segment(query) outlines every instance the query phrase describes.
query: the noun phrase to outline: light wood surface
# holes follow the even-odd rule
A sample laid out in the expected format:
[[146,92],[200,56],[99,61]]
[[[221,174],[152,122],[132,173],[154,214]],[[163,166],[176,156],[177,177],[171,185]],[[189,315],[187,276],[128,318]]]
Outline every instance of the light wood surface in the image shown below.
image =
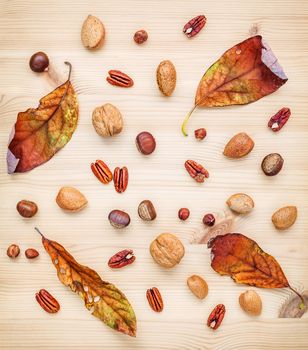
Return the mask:
[[[308,349],[308,319],[278,319],[279,307],[290,294],[287,290],[258,290],[264,304],[261,317],[253,318],[243,313],[238,304],[238,295],[248,287],[236,285],[229,277],[221,277],[211,269],[209,251],[206,246],[188,243],[202,230],[201,218],[207,212],[220,212],[226,209],[225,200],[233,193],[246,192],[255,199],[255,208],[250,215],[237,219],[235,231],[243,233],[254,239],[280,262],[291,284],[299,290],[308,289],[308,184],[307,180],[308,116],[308,0],[271,0],[161,1],[157,0],[131,1],[82,1],[0,0],[0,7],[0,187],[0,349],[217,349],[221,350]],[[251,105],[220,109],[200,109],[195,112],[189,125],[190,136],[185,139],[180,132],[181,122],[191,107],[198,82],[204,72],[226,49],[256,33],[262,34],[277,56],[290,80],[279,91]],[[73,84],[78,94],[80,109],[79,125],[70,143],[46,164],[30,172],[11,176],[6,174],[6,149],[9,134],[19,112],[38,105],[38,100],[65,79],[66,68],[63,64],[68,59],[73,65]],[[106,280],[115,284],[125,293],[135,309],[138,321],[138,338],[133,339],[113,331],[87,312],[79,298],[58,281],[55,270],[33,227],[38,226],[46,236],[64,245],[78,261],[93,268]],[[179,266],[169,271],[164,270],[154,263],[148,251],[149,244],[156,235],[165,231],[173,232],[185,243],[186,255]],[[125,130],[117,137],[105,141],[96,134],[90,121],[93,108],[108,102],[113,103],[121,110],[125,120]],[[127,191],[122,196],[115,192],[112,185],[102,186],[90,171],[90,163],[100,157],[112,167],[126,165],[131,173]],[[106,42],[100,51],[90,52],[83,48],[80,39],[80,27],[88,13],[100,17],[106,28]],[[64,185],[75,186],[87,196],[90,205],[78,214],[66,214],[55,203],[56,192]],[[241,130],[246,132],[255,140],[255,148],[248,157],[237,161],[226,160],[221,153],[230,137]],[[177,86],[172,98],[163,98],[157,88],[155,78],[156,67],[163,59],[170,59],[176,66],[178,78]],[[289,204],[298,206],[299,214],[296,224],[286,232],[277,232],[269,220],[274,210]],[[266,178],[260,170],[260,162],[265,155],[272,152],[282,153],[286,164],[278,177]],[[61,313],[52,316],[44,312],[35,301],[34,295],[41,287],[48,290],[61,302]],[[110,256],[125,247],[134,249],[137,259],[133,265],[117,271],[110,270],[106,264]],[[157,141],[157,151],[146,158],[139,154],[134,143],[135,136],[142,130],[152,131]],[[39,49],[49,54],[52,64],[51,74],[36,75],[28,67],[28,58]],[[208,281],[210,295],[203,301],[197,300],[186,287],[186,278],[192,274],[200,274]],[[188,159],[196,159],[208,168],[211,177],[202,185],[198,185],[186,173],[182,164]],[[106,83],[105,79],[108,69],[121,69],[134,78],[135,87],[121,90]],[[267,128],[268,118],[283,106],[291,107],[292,115],[287,126],[276,135]],[[203,13],[209,18],[206,27],[195,39],[189,40],[182,34],[182,27],[190,18]],[[131,214],[132,224],[121,232],[113,229],[107,219],[109,211],[117,207]],[[227,312],[222,325],[215,333],[204,325],[208,314],[217,303],[225,303]],[[137,206],[142,199],[152,199],[159,215],[154,223],[145,223],[138,218]],[[157,286],[163,295],[165,306],[163,313],[155,314],[148,306],[145,295],[146,288]],[[23,251],[30,246],[40,250],[38,260],[28,261],[23,253],[13,262],[6,255],[6,248],[12,243],[18,243]],[[39,206],[39,214],[31,220],[22,219],[14,207],[20,199],[34,200]],[[149,32],[149,40],[144,46],[137,46],[132,39],[134,32],[142,27]],[[209,135],[201,144],[193,138],[193,129],[206,126]],[[178,221],[177,210],[183,206],[191,209],[191,218],[185,223]]]

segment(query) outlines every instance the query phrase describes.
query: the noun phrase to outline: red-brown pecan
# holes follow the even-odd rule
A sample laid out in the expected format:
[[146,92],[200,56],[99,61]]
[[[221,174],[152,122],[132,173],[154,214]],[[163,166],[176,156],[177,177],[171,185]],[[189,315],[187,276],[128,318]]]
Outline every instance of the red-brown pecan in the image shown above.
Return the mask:
[[39,304],[46,312],[51,313],[57,313],[60,309],[60,305],[56,299],[47,291],[45,289],[41,289],[38,293],[35,294],[36,299]]
[[156,287],[154,287],[147,290],[146,295],[148,302],[151,308],[156,312],[160,312],[162,311],[164,306],[163,303],[162,297],[159,291]]
[[126,189],[128,184],[129,174],[128,176],[128,171],[127,167],[123,167],[123,168],[116,167],[114,171],[113,178],[115,190],[119,193],[123,193]]
[[277,132],[285,125],[289,118],[291,114],[291,112],[289,108],[284,107],[275,114],[275,115],[271,117],[268,123],[268,127],[272,129],[275,132]]
[[224,317],[226,310],[224,305],[222,304],[218,304],[213,310],[209,316],[207,322],[207,326],[215,330],[219,327]]
[[190,38],[198,34],[203,27],[205,26],[206,22],[206,17],[203,15],[199,15],[192,19],[183,27],[183,31],[186,36]]
[[112,174],[108,166],[101,160],[96,160],[96,162],[95,163],[91,163],[91,169],[93,173],[97,178],[100,181],[105,184],[108,184],[112,179]]
[[133,80],[126,74],[120,71],[116,70],[111,70],[107,73],[110,75],[106,79],[109,83],[116,86],[123,87],[127,88],[133,86],[134,84]]
[[209,178],[209,174],[207,170],[200,164],[192,160],[187,160],[185,163],[185,167],[190,176],[195,179],[195,181],[200,183],[204,182],[205,178]]
[[129,249],[125,249],[125,250],[119,252],[114,255],[110,258],[108,262],[108,266],[112,268],[120,268],[133,263],[135,260],[136,259],[133,253],[133,250]]

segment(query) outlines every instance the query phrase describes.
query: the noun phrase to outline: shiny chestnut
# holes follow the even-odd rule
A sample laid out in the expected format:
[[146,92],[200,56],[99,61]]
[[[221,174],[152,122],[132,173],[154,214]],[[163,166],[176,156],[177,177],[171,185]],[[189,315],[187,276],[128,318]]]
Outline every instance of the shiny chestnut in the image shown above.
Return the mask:
[[156,143],[155,139],[151,133],[144,131],[140,133],[139,133],[136,138],[136,145],[139,152],[145,155],[146,155],[152,154],[156,147]]
[[119,229],[121,229],[128,226],[130,223],[130,217],[126,212],[119,210],[112,210],[109,214],[108,219],[111,225],[116,228]]
[[29,65],[32,71],[39,73],[39,72],[43,72],[48,68],[49,64],[49,59],[47,55],[43,52],[37,52],[31,56],[29,63]]

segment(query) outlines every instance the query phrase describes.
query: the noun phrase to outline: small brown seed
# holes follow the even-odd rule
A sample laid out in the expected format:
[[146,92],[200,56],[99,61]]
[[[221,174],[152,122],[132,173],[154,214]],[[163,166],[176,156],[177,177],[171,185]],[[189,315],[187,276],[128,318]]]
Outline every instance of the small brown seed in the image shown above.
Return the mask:
[[253,199],[249,196],[243,193],[238,193],[233,195],[232,195],[226,202],[230,209],[235,212],[241,214],[246,214],[250,212],[254,207],[254,203]]
[[194,131],[195,137],[196,139],[200,141],[204,139],[206,137],[207,133],[205,128],[199,128],[201,129],[197,129]]
[[33,259],[39,256],[39,252],[35,249],[33,248],[28,248],[25,252],[25,256],[29,259]]
[[180,210],[179,208],[178,215],[179,219],[183,221],[187,220],[189,218],[190,214],[190,212],[188,208],[181,208]]
[[16,208],[20,215],[26,218],[30,218],[34,216],[37,213],[38,209],[37,205],[34,202],[26,200],[22,200],[18,202]]
[[264,158],[262,162],[261,167],[265,175],[269,176],[273,176],[278,174],[281,170],[284,162],[284,160],[280,154],[276,153],[273,153],[269,154]]
[[18,245],[14,244],[10,245],[7,249],[7,253],[8,257],[13,258],[11,259],[15,259],[20,253],[20,249]]
[[187,284],[192,293],[198,298],[200,299],[204,299],[208,294],[208,286],[205,280],[199,276],[197,275],[191,275],[187,280]]
[[155,139],[151,133],[145,131],[140,133],[139,133],[136,138],[136,145],[139,152],[145,155],[149,155],[149,154],[153,153],[156,147],[156,143]]
[[207,226],[214,226],[215,222],[215,218],[214,215],[209,213],[210,214],[205,214],[203,218],[203,224]]
[[251,152],[254,147],[254,142],[250,137],[250,136],[243,132],[241,132],[232,137],[226,145],[224,149],[223,154],[227,157],[235,159],[241,158],[245,156]]
[[145,221],[151,221],[155,219],[157,215],[156,212],[155,208],[153,204],[150,200],[145,200],[141,202],[138,207],[138,214],[141,219]]
[[71,212],[75,212],[79,211],[83,209],[87,206],[88,202],[85,196],[77,189],[73,187],[67,187],[69,186],[65,187],[62,187],[59,191],[57,195],[56,200],[57,204],[63,209]]
[[29,63],[31,70],[37,73],[39,73],[43,72],[47,70],[49,65],[49,59],[47,55],[43,52],[37,52],[31,56]]
[[119,210],[114,210],[110,212],[108,218],[109,221],[112,226],[118,229],[121,229],[129,225],[130,223],[130,217],[126,212]]
[[137,44],[141,44],[145,42],[146,40],[147,42],[148,36],[148,35],[146,31],[144,30],[138,30],[134,35],[134,40]]

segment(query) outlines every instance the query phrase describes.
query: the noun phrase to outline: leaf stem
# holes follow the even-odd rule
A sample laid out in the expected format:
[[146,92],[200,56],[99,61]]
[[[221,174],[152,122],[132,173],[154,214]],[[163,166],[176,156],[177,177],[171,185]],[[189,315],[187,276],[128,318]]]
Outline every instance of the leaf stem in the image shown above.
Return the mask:
[[69,73],[67,81],[69,81],[71,77],[72,68],[72,64],[70,62],[66,61],[64,63],[69,66]]
[[185,129],[186,129],[186,126],[189,120],[191,115],[194,111],[197,105],[195,105],[190,111],[186,117],[182,125],[182,132],[184,136],[188,136],[188,135]]
[[292,291],[301,299],[301,303],[299,304],[299,308],[302,309],[304,309],[306,305],[305,306],[305,302],[303,296],[298,292],[290,286],[289,287],[291,291]]
[[41,232],[37,227],[33,228],[40,234],[42,238],[45,238],[43,234]]

